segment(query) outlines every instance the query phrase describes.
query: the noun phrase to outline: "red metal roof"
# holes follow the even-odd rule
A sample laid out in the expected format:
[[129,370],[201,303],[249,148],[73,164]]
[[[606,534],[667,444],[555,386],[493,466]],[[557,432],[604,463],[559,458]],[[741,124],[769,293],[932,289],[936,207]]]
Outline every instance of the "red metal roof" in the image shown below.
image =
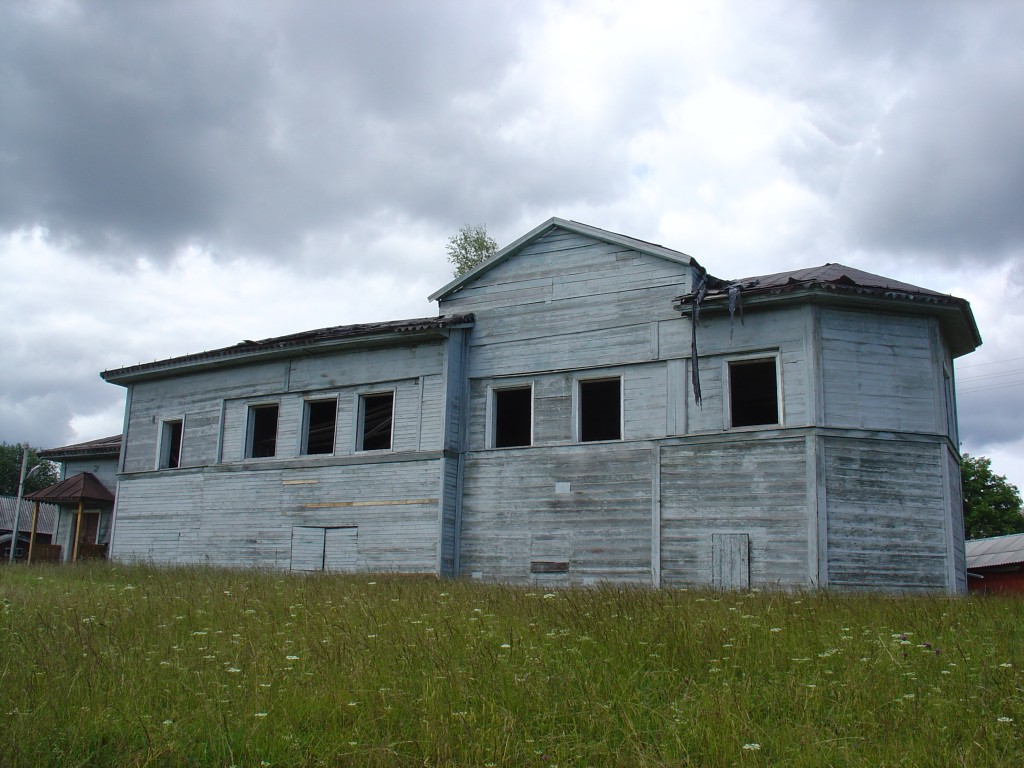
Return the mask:
[[87,472],[83,472],[33,493],[25,496],[28,500],[55,503],[61,503],[96,502],[104,504],[113,504],[114,496],[94,474]]

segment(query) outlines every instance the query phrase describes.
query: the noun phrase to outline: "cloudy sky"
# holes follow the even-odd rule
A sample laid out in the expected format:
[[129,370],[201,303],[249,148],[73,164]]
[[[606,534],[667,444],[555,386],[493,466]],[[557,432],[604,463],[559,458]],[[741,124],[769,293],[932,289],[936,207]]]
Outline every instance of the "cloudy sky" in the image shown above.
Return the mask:
[[0,9],[0,438],[50,447],[120,432],[124,390],[100,381],[101,370],[322,326],[436,315],[426,296],[450,279],[444,243],[464,223],[482,223],[504,245],[552,216],[572,219],[683,250],[726,279],[836,261],[970,299],[986,344],[958,362],[963,449],[993,458],[994,468],[1024,488],[1024,46],[1024,4],[1008,0],[760,2],[401,0],[340,2],[7,0]]

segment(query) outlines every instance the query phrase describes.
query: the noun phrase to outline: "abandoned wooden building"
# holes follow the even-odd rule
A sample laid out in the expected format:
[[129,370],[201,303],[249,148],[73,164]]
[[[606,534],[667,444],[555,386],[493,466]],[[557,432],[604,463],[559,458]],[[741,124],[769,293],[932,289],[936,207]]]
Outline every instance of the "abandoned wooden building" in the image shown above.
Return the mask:
[[961,299],[836,265],[727,282],[715,279],[684,253],[578,223],[552,218],[437,292],[438,317],[323,329],[103,372],[102,377],[128,391],[109,552],[114,559],[309,570],[416,572],[548,585],[625,583],[649,585],[963,591],[966,587],[953,360],[982,343],[969,306]]

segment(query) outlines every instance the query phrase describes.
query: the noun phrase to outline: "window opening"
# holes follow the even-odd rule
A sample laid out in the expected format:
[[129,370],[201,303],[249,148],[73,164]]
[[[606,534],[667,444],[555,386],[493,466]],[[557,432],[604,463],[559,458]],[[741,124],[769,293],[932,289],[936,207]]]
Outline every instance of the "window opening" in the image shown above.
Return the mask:
[[246,456],[252,458],[272,457],[276,455],[276,446],[278,419],[278,404],[273,405],[253,406],[249,408],[248,438]]
[[308,455],[333,453],[335,437],[337,413],[337,399],[329,400],[307,401],[305,405],[305,436],[303,448],[303,453]]
[[583,442],[621,439],[621,378],[599,380],[580,381],[578,386],[579,400],[579,438]]
[[775,358],[767,360],[739,361],[729,363],[729,375],[731,426],[736,427],[779,424],[778,388]]
[[494,447],[528,446],[532,444],[532,386],[493,390],[494,426]]
[[183,426],[183,420],[163,421],[162,427],[160,461],[159,468],[176,468],[180,466]]
[[362,423],[360,449],[365,451],[391,449],[392,436],[394,393],[388,392],[380,394],[364,395],[361,399]]

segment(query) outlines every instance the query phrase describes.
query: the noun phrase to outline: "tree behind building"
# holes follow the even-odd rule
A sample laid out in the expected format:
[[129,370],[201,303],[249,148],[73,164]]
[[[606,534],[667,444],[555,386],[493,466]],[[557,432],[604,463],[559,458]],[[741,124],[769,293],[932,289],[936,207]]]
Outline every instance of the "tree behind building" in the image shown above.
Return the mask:
[[454,268],[454,274],[457,278],[469,271],[486,259],[494,255],[497,250],[497,242],[487,235],[486,225],[463,225],[457,234],[449,238],[446,247],[448,259]]
[[1024,532],[1024,515],[1021,496],[1017,487],[1008,482],[1005,476],[994,474],[991,468],[991,460],[985,457],[973,457],[964,453],[961,462],[961,468],[965,532],[968,539],[983,538]]

